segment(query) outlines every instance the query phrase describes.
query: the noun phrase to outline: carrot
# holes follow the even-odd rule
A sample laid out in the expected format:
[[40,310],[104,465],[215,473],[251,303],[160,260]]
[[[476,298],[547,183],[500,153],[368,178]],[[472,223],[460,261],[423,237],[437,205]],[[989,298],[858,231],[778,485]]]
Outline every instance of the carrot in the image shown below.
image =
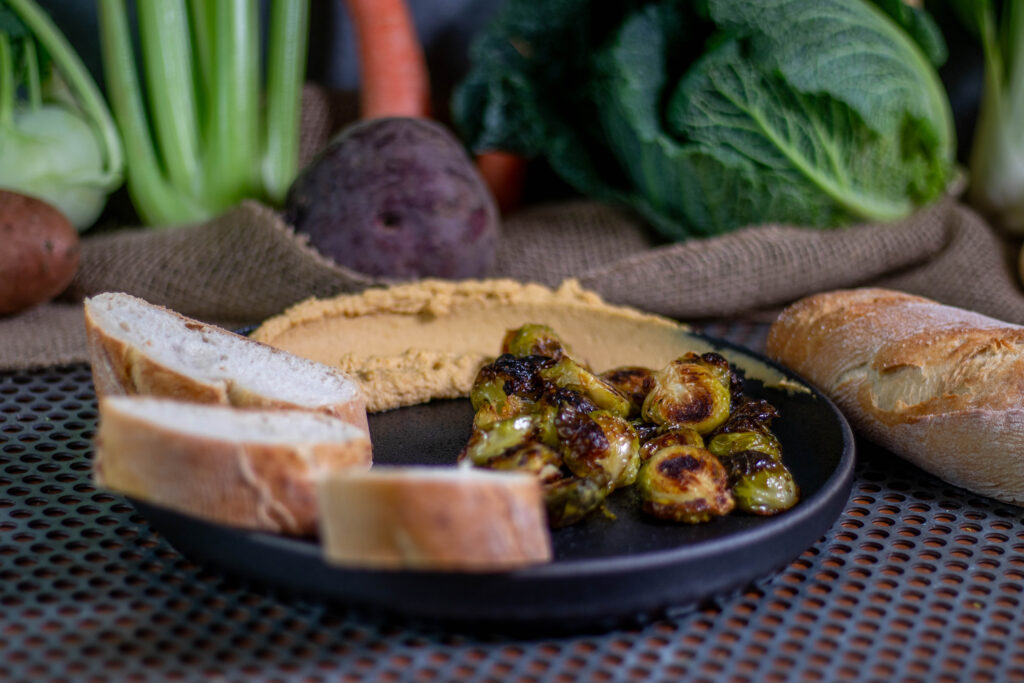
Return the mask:
[[501,212],[506,213],[518,207],[520,202],[525,179],[526,161],[523,157],[507,152],[497,150],[478,153],[476,157],[477,168],[490,190]]
[[[431,116],[429,76],[423,51],[412,17],[405,0],[345,0],[355,33],[360,65],[361,91],[361,116],[365,119],[391,116],[426,117]],[[489,151],[477,154],[477,167],[502,213],[515,208],[520,201],[524,180],[526,161],[510,152]]]
[[391,116],[426,117],[430,116],[430,93],[429,78],[425,59],[408,6],[404,0],[346,0],[349,16],[354,26],[360,65],[361,87],[361,114],[364,119]]

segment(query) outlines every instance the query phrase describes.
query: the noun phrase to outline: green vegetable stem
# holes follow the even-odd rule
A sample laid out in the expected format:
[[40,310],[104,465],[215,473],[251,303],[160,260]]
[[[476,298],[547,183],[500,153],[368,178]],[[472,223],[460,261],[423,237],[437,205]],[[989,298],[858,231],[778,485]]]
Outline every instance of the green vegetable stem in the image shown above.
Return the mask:
[[963,16],[979,35],[984,55],[985,70],[982,95],[969,161],[970,182],[967,199],[977,208],[1010,233],[1024,236],[1024,0],[1006,0],[1000,4],[988,0],[961,0],[958,4]]
[[124,164],[121,144],[114,121],[99,90],[77,54],[46,13],[32,0],[4,0],[0,5],[0,187],[36,197],[56,206],[80,232],[94,223],[105,205],[108,194],[121,185]]
[[462,137],[475,150],[499,149],[546,161],[557,174],[582,193],[630,206],[671,239],[719,233],[756,223],[779,222],[822,227],[901,218],[940,196],[954,176],[955,139],[949,102],[935,67],[945,59],[945,42],[929,15],[898,0],[648,0],[644,2],[601,2],[597,0],[510,0],[471,50],[472,68],[455,93],[452,113]]
[[103,61],[111,105],[121,130],[127,154],[128,188],[137,211],[149,225],[174,225],[204,220],[220,213],[249,197],[280,204],[297,172],[299,112],[308,38],[309,0],[272,0],[268,22],[265,84],[261,80],[259,5],[251,0],[147,0],[135,3],[142,69],[137,70],[126,0],[99,0]]

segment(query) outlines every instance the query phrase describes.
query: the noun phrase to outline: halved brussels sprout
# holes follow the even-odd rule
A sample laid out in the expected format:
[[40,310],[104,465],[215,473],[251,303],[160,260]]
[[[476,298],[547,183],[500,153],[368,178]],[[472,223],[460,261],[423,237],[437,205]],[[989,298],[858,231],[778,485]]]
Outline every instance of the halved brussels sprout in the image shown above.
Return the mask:
[[658,518],[692,524],[709,521],[713,517],[728,514],[734,506],[726,472],[721,463],[706,449],[693,446],[673,445],[655,451],[641,467],[637,482],[643,503],[644,511]]
[[539,481],[543,484],[551,483],[564,478],[562,458],[555,450],[541,443],[529,442],[521,445],[512,447],[482,463],[475,463],[480,467],[495,470],[510,470],[527,472],[536,475]]
[[474,430],[459,456],[460,461],[468,459],[475,465],[486,466],[489,461],[511,449],[539,442],[540,425],[535,415],[522,415],[497,421],[487,428]]
[[688,354],[671,363],[654,375],[654,383],[643,404],[641,414],[643,419],[660,424],[671,424],[687,426],[702,434],[707,434],[719,426],[729,417],[731,398],[728,378],[717,365],[709,364],[696,354]]
[[795,505],[799,496],[799,489],[790,472],[781,461],[768,454],[756,451],[744,451],[719,459],[728,474],[731,489],[737,508],[748,513],[764,516],[774,515],[789,509]]
[[633,484],[640,466],[638,437],[629,421],[601,409],[587,414],[567,408],[557,415],[556,424],[563,460],[567,468],[576,476],[589,479],[610,490]]

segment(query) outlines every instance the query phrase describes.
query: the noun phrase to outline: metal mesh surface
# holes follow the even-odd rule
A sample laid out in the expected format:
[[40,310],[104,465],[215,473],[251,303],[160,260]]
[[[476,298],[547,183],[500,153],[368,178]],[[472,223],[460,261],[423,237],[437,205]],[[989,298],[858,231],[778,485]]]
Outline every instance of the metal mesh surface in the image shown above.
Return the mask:
[[[481,635],[409,624],[288,598],[194,564],[174,550],[119,496],[95,489],[90,480],[91,443],[97,416],[88,367],[80,366],[0,374],[0,681],[266,680],[485,681],[665,680],[720,681],[1024,681],[1024,529],[1019,510],[948,486],[884,452],[860,442],[854,489],[841,517],[828,533],[783,570],[741,591],[678,610],[645,625],[603,633],[534,638]],[[757,349],[763,347],[764,326],[716,326],[705,331]]]

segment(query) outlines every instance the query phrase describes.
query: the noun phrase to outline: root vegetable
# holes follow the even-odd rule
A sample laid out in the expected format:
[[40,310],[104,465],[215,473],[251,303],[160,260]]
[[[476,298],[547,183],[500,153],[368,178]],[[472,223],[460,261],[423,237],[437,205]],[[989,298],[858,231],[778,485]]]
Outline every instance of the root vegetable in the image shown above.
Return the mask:
[[285,216],[298,232],[306,234],[315,248],[336,262],[369,275],[408,278],[429,276],[456,279],[483,276],[490,270],[498,239],[498,214],[494,201],[462,146],[444,126],[423,118],[389,117],[358,122],[343,130],[298,177],[287,196]]
[[80,254],[80,244],[77,232],[66,216],[51,205],[41,200],[14,192],[0,190],[0,315],[15,313],[52,299],[66,288],[77,270]]

